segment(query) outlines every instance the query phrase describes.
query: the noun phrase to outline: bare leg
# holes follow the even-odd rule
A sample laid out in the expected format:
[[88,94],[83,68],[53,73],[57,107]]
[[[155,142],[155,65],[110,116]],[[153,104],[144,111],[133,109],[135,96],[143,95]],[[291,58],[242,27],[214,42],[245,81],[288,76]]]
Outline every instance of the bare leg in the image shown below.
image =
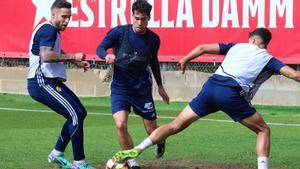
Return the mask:
[[114,157],[116,161],[121,162],[129,158],[134,158],[138,157],[141,153],[143,151],[149,147],[154,144],[157,144],[162,142],[167,139],[166,138],[183,130],[189,126],[192,123],[200,118],[188,105],[171,123],[164,125],[161,126],[154,130],[150,135],[150,136],[143,141],[137,146],[133,149],[125,151],[120,151],[115,154]]
[[[155,120],[148,120],[144,119],[144,125],[146,132],[147,130],[148,135],[150,135],[157,127],[158,129],[157,121]],[[156,143],[155,152],[155,156],[156,158],[160,158],[163,157],[165,151],[166,145],[166,143],[164,139],[163,141],[158,143],[157,145]]]
[[150,135],[157,127],[158,129],[157,121],[155,120],[148,120],[144,119],[143,121],[145,129],[148,135]]
[[257,134],[256,148],[256,152],[258,165],[258,169],[268,169],[268,160],[270,149],[270,129],[263,119],[259,113],[255,113],[255,114],[248,118],[241,121],[241,125],[242,124],[247,127],[253,131]]
[[243,120],[240,123],[247,127],[253,131],[257,134],[256,153],[258,157],[260,156],[264,156],[268,157],[269,156],[270,146],[270,129],[263,119],[259,113],[256,113],[250,117]]
[[[128,132],[128,118],[129,112],[124,110],[123,110],[115,113],[113,117],[114,118],[117,131],[118,140],[123,150],[133,149],[133,142],[131,137],[129,133]],[[127,160],[127,164],[132,168],[134,166],[139,166],[135,158]]]
[[188,105],[171,123],[164,125],[160,126],[160,127],[153,131],[149,137],[151,141],[155,144],[159,143],[163,141],[168,137],[181,131],[188,127],[189,125],[200,118]]
[[113,117],[115,122],[119,144],[120,144],[123,150],[127,150],[133,148],[133,142],[131,137],[128,132],[127,124],[128,120],[128,116],[129,112],[124,110],[123,110],[115,113]]

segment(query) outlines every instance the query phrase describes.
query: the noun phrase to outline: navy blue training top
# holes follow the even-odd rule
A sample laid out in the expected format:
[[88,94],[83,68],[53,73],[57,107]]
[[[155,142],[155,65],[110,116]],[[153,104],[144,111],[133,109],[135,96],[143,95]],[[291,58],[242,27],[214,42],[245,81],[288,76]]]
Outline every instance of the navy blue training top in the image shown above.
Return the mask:
[[[121,59],[118,57],[124,53],[120,54],[123,40],[123,38],[128,38],[128,41],[123,41],[130,43],[125,46],[135,51],[141,51],[142,55],[147,55],[141,57],[148,57],[150,66],[157,84],[157,85],[161,85],[162,83],[160,72],[159,62],[157,56],[160,45],[160,39],[158,35],[148,29],[146,33],[142,35],[136,34],[133,30],[132,25],[127,25],[123,26],[118,26],[109,31],[106,36],[98,47],[96,53],[100,58],[105,59],[105,57],[109,48],[113,48],[113,52],[116,56],[116,62]],[[117,64],[114,65],[112,84],[111,85],[112,93],[123,91],[121,92],[138,93],[149,92],[152,88],[151,74],[148,68],[139,68],[139,66],[123,67]],[[125,37],[125,29],[128,28],[128,37]],[[130,58],[123,57],[126,59],[130,62]]]

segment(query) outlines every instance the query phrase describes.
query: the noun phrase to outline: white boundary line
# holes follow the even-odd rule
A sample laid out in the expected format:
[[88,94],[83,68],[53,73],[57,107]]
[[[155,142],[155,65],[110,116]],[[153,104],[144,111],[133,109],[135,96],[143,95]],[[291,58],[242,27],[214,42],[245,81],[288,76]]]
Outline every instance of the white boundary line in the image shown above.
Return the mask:
[[[44,112],[48,113],[52,113],[54,111],[46,110],[28,109],[10,108],[6,108],[0,107],[0,111],[3,110],[10,111],[14,111],[31,112],[40,112],[40,113]],[[296,127],[300,127],[300,124],[284,123],[275,123],[269,122],[271,123],[266,123],[273,126],[287,126]],[[219,122],[229,123],[233,123],[235,122],[231,120],[227,120],[211,119],[199,119],[202,121]],[[94,115],[107,116],[111,116],[111,113],[100,113],[90,112],[87,114]],[[163,119],[175,119],[175,117],[169,116],[158,116],[158,118]],[[140,116],[134,115],[129,115],[134,117],[138,117]]]

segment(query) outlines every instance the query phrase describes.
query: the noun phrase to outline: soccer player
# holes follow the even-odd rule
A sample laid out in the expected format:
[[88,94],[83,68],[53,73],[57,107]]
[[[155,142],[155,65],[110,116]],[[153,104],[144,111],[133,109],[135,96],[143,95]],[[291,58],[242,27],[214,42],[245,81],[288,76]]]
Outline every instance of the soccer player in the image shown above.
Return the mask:
[[[87,113],[85,109],[78,98],[63,82],[66,81],[66,72],[64,62],[70,62],[82,68],[86,71],[91,65],[85,60],[85,53],[77,53],[73,55],[66,54],[61,50],[60,32],[65,30],[70,20],[71,14],[71,4],[65,0],[56,0],[51,7],[51,20],[40,24],[33,32],[30,44],[29,57],[30,55],[30,65],[28,79],[28,91],[31,97],[37,101],[47,106],[64,117],[66,121],[62,128],[61,133],[54,148],[48,156],[48,161],[51,163],[56,163],[63,168],[82,169],[95,169],[85,161],[83,133],[83,123]],[[65,157],[64,152],[70,140],[72,142],[74,161],[73,163],[69,162]]]
[[240,123],[256,133],[257,137],[256,148],[256,152],[258,165],[258,169],[268,169],[268,160],[270,149],[270,129],[262,117],[251,104],[250,102],[260,86],[260,85],[274,74],[280,74],[299,82],[300,80],[300,73],[294,70],[277,59],[268,53],[267,46],[271,39],[271,32],[264,28],[258,28],[250,33],[248,43],[228,44],[208,44],[200,45],[195,48],[185,57],[181,59],[178,63],[179,68],[184,72],[189,61],[204,54],[217,54],[226,55],[224,60],[221,65],[217,70],[204,84],[201,91],[171,123],[162,126],[153,131],[149,137],[144,140],[141,144],[130,150],[117,152],[114,157],[119,162],[129,158],[136,157],[147,148],[164,140],[168,137],[181,131],[200,118],[220,110],[224,112],[234,120]]
[[[110,30],[97,49],[97,55],[106,60],[106,63],[113,64],[113,75],[111,85],[111,108],[117,131],[118,140],[123,150],[125,150],[133,148],[133,142],[131,137],[128,132],[127,128],[128,116],[132,106],[135,113],[143,118],[145,129],[148,134],[152,133],[153,130],[157,128],[156,113],[152,95],[152,84],[151,69],[158,86],[158,91],[163,100],[167,103],[169,102],[169,98],[162,84],[159,64],[157,56],[160,45],[160,41],[159,36],[147,28],[148,22],[150,19],[150,14],[152,7],[146,0],[136,0],[132,6],[132,16],[133,24],[118,26]],[[159,158],[163,155],[165,146],[164,140],[161,140],[157,146],[156,157]],[[128,164],[131,169],[140,169],[139,165],[135,159],[129,159]],[[109,54],[106,52],[109,48],[113,48],[113,54]]]

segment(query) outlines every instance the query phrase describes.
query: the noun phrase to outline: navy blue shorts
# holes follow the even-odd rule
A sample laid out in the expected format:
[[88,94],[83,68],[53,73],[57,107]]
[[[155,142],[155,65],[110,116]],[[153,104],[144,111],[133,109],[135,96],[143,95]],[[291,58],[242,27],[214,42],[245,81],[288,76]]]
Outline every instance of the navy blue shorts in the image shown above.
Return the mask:
[[145,119],[150,120],[156,120],[157,116],[156,113],[153,99],[151,91],[149,94],[130,94],[126,93],[118,92],[118,94],[112,93],[111,96],[111,108],[112,114],[122,110],[126,110],[126,111],[130,112],[132,107],[134,112],[138,115]]
[[224,112],[230,116],[234,121],[240,121],[246,118],[251,116],[256,113],[256,109],[252,107],[251,103],[245,100],[245,99],[240,93],[241,89],[236,87],[223,86],[218,84],[213,83],[210,78],[203,86],[203,87],[199,94],[188,104],[194,112],[201,117],[208,115],[208,114],[216,112],[220,110]]

